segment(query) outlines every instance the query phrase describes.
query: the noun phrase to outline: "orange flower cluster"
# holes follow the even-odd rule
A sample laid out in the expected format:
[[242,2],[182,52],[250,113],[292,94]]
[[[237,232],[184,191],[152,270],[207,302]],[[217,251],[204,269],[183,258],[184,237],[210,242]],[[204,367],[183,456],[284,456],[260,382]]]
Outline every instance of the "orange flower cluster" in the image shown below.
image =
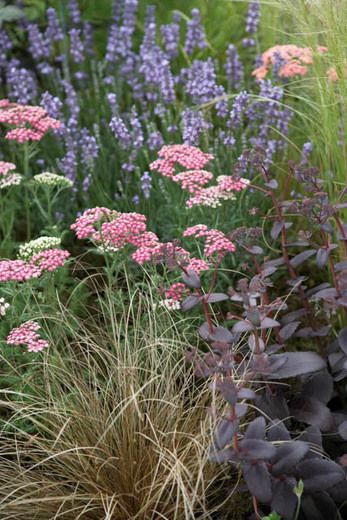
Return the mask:
[[[262,54],[262,65],[254,70],[252,74],[258,80],[264,79],[269,72],[271,68],[279,62],[280,66],[278,72],[279,77],[288,78],[298,75],[305,76],[308,71],[308,65],[313,64],[313,52],[311,48],[307,47],[301,47],[290,44],[287,45],[277,45],[270,48]],[[327,52],[327,48],[322,46],[317,46],[317,52],[321,54]]]

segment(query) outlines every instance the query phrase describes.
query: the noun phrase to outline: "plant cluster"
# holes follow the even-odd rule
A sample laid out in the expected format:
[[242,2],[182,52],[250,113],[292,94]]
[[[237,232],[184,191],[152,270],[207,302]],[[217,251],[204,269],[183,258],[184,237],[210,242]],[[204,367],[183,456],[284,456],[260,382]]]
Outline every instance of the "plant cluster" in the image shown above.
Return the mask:
[[0,389],[1,423],[0,457],[8,480],[1,492],[0,510],[24,519],[31,502],[35,518],[123,518],[125,510],[134,518],[209,518],[226,507],[228,516],[239,500],[245,501],[245,518],[296,520],[342,519],[346,516],[347,476],[347,419],[346,406],[347,356],[347,262],[346,185],[330,187],[311,163],[312,144],[295,135],[294,147],[289,144],[296,105],[289,78],[308,77],[317,60],[324,62],[325,81],[335,88],[338,79],[328,67],[329,51],[325,46],[273,45],[261,55],[259,33],[260,1],[250,1],[246,10],[239,8],[244,21],[239,41],[216,52],[210,42],[197,7],[187,16],[175,10],[169,23],[158,24],[154,7],[147,6],[142,29],[136,30],[142,14],[138,0],[115,0],[104,49],[97,42],[93,25],[84,18],[77,0],[62,2],[61,12],[50,6],[41,25],[22,16],[16,26],[6,22],[0,26],[0,129],[3,144],[0,154]]

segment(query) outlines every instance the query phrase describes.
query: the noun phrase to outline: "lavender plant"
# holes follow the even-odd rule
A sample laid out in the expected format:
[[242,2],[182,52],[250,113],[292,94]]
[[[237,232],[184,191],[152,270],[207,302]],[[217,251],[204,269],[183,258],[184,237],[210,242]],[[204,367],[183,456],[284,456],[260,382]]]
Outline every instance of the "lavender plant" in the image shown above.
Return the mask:
[[[139,7],[137,0],[124,0],[114,3],[114,16],[110,25],[105,53],[101,56],[96,54],[92,26],[83,19],[77,1],[69,2],[63,18],[52,6],[48,10],[44,26],[31,22],[24,23],[19,44],[26,44],[31,62],[29,67],[13,56],[16,48],[7,35],[6,27],[1,29],[1,37],[4,41],[1,69],[2,94],[19,103],[40,103],[50,115],[61,120],[61,126],[41,155],[46,170],[62,173],[74,183],[74,213],[89,205],[117,203],[127,210],[139,197],[140,209],[148,206],[148,190],[142,191],[142,177],[157,150],[164,144],[181,141],[187,144],[202,145],[220,156],[220,173],[224,173],[229,164],[240,156],[246,147],[255,143],[266,147],[269,163],[284,148],[291,112],[283,107],[283,88],[272,86],[270,82],[255,84],[251,77],[246,83],[240,52],[248,63],[254,60],[254,47],[244,48],[241,42],[225,43],[225,56],[212,56],[199,9],[193,9],[187,20],[180,12],[173,12],[172,21],[157,28],[154,6],[148,6],[141,42],[135,30]],[[252,2],[245,16],[244,36],[255,38],[259,14],[259,2]],[[152,191],[150,197],[156,206],[156,193],[168,188],[164,184]],[[240,99],[236,91],[242,87],[249,92]],[[113,157],[111,169],[107,154]],[[167,197],[177,196],[171,191]]]

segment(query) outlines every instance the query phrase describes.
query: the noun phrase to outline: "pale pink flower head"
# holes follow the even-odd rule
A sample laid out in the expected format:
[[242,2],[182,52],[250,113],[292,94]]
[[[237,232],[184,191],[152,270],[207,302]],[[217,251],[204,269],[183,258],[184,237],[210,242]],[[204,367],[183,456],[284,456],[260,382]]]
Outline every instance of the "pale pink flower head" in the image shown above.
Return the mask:
[[159,171],[163,176],[171,178],[174,176],[175,166],[178,165],[190,170],[201,170],[209,161],[213,159],[212,155],[203,152],[198,148],[183,144],[178,145],[164,145],[158,153],[159,158],[150,165],[150,169]]
[[9,140],[14,140],[20,143],[31,141],[39,141],[50,130],[56,130],[60,127],[61,123],[57,120],[48,116],[47,112],[41,107],[36,106],[22,105],[15,103],[11,103],[7,100],[0,100],[0,122],[15,127],[8,131],[5,137]]
[[[298,75],[303,76],[307,74],[308,70],[307,65],[313,64],[313,52],[311,48],[307,47],[302,47],[291,44],[284,45],[277,45],[270,48],[262,54],[262,64],[251,73],[258,80],[263,80],[270,71],[271,67],[277,63],[280,58],[282,64],[279,69],[278,73],[279,77],[288,78]],[[327,51],[327,47],[317,46],[317,52],[321,54]]]
[[181,302],[189,293],[185,284],[181,282],[179,282],[171,285],[165,292],[165,297],[172,300]]
[[294,61],[287,63],[282,66],[279,71],[279,75],[282,77],[289,78],[299,75],[300,76],[304,76],[307,74],[308,70],[307,66],[303,65],[301,65],[298,63]]
[[38,278],[42,273],[41,269],[37,266],[28,262],[21,260],[0,260],[0,282],[22,282],[27,281],[31,279]]
[[188,237],[192,236],[197,238],[204,237],[208,231],[208,227],[202,224],[198,224],[187,228],[183,233],[183,237]]
[[101,225],[100,233],[95,233],[93,237],[95,240],[99,240],[107,245],[117,249],[123,248],[127,244],[136,244],[139,236],[146,232],[146,218],[144,215],[133,212],[131,213],[122,213],[110,222],[106,222]]
[[42,339],[37,331],[40,329],[40,325],[34,321],[29,321],[24,323],[19,327],[12,329],[8,336],[6,340],[7,344],[16,346],[23,345],[27,346],[28,352],[38,352],[43,350],[49,346],[48,341]]
[[199,238],[203,237],[205,240],[204,254],[207,258],[211,258],[216,254],[219,260],[223,258],[227,253],[233,253],[236,249],[234,243],[229,240],[224,233],[218,230],[214,229],[209,229],[204,225],[195,225],[197,226],[190,227],[185,230],[183,234],[184,237],[193,236]]
[[7,99],[0,99],[0,108],[4,108],[9,106],[12,103]]
[[222,194],[224,192],[228,193],[234,191],[238,192],[248,187],[250,183],[249,179],[240,178],[233,176],[222,175],[217,178],[217,185]]
[[334,82],[338,81],[339,78],[336,69],[333,67],[332,67],[328,69],[327,74],[327,78],[330,80],[328,81]]
[[173,162],[165,160],[166,159],[157,159],[157,160],[151,163],[150,166],[150,170],[153,171],[157,171],[162,174],[161,175],[165,177],[172,178],[174,177],[175,170],[175,166]]
[[200,190],[202,186],[206,185],[213,178],[213,174],[211,172],[204,170],[188,170],[178,174],[173,177],[173,181],[174,181],[180,184],[182,188],[188,190],[191,194],[195,193]]
[[70,228],[75,232],[78,239],[83,239],[92,237],[96,231],[96,224],[97,224],[111,218],[112,212],[111,210],[105,207],[96,207],[85,210],[81,216],[76,219],[75,223],[72,224]]
[[236,248],[233,242],[230,241],[225,235],[225,234],[218,230],[212,229],[207,233],[206,238],[204,252],[205,256],[209,258],[216,254],[219,259],[223,258],[227,253],[231,253],[235,252]]
[[54,248],[42,251],[36,254],[31,258],[30,263],[34,265],[38,266],[41,271],[46,271],[50,272],[54,271],[59,267],[63,267],[67,258],[69,258],[70,254],[68,251]]
[[0,175],[5,175],[10,171],[14,170],[17,167],[12,163],[1,161],[0,161]]
[[193,271],[197,274],[201,274],[201,271],[209,270],[210,267],[208,263],[204,260],[193,257],[189,261],[188,265],[185,266],[185,268],[189,273],[189,271]]
[[221,205],[222,201],[229,200],[234,200],[235,198],[234,192],[238,192],[244,189],[249,185],[249,181],[246,179],[240,178],[233,176],[222,175],[217,178],[217,185],[208,186],[199,190],[196,190],[192,197],[190,197],[186,203],[186,207],[190,208],[194,206],[207,206],[215,208]]
[[184,144],[179,144],[177,145],[165,145],[159,150],[158,155],[164,159],[173,163],[177,163],[185,168],[190,169],[202,169],[209,161],[213,159],[212,155],[201,151],[199,148],[192,146]]

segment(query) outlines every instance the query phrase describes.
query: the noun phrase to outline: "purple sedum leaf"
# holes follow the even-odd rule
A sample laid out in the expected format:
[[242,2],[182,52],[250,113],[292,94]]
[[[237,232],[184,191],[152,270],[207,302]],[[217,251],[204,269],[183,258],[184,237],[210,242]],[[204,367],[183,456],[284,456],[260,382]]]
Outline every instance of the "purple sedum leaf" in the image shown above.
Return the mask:
[[313,458],[300,462],[297,466],[297,473],[304,483],[304,490],[308,493],[318,491],[320,492],[331,487],[345,479],[345,471],[337,464],[330,460]]
[[346,420],[339,425],[338,430],[339,435],[345,440],[347,440],[347,420]]
[[240,443],[241,452],[243,457],[254,460],[269,459],[273,457],[276,452],[276,448],[270,443],[266,441],[257,439],[250,439],[244,438]]
[[313,352],[288,352],[284,354],[276,354],[271,356],[272,360],[284,361],[283,365],[274,372],[271,376],[279,379],[283,379],[302,375],[318,371],[324,369],[326,365],[325,361],[317,354]]
[[342,329],[341,329],[338,335],[338,342],[339,346],[347,356],[347,327]]
[[253,329],[253,327],[251,323],[245,320],[242,320],[238,322],[232,327],[232,331],[235,335],[235,333],[240,333],[249,331]]
[[293,335],[300,324],[300,322],[298,321],[294,321],[290,323],[289,323],[280,329],[280,330],[279,334],[282,341],[284,342],[290,338]]
[[271,484],[271,480],[270,475],[266,466],[264,463],[257,463],[255,464],[243,464],[243,475],[250,493],[256,497],[259,501],[263,503],[267,503],[271,501],[272,495]]
[[197,289],[201,287],[201,281],[199,277],[195,271],[193,271],[189,270],[187,274],[185,273],[183,274],[182,279],[185,284],[189,287]]
[[190,295],[182,302],[181,307],[182,311],[187,311],[191,309],[200,303],[200,297],[192,295]]
[[300,265],[309,258],[316,253],[316,250],[314,249],[310,249],[305,251],[304,251],[293,257],[290,261],[290,263],[294,269]]
[[265,438],[265,433],[266,423],[264,417],[260,416],[255,419],[249,424],[245,433],[244,436],[245,439],[259,439],[264,440]]
[[222,293],[211,293],[211,294],[207,296],[204,298],[207,303],[213,303],[228,300],[229,298],[230,297],[226,294]]
[[329,259],[330,253],[331,252],[330,249],[326,248],[319,248],[317,252],[316,259],[316,263],[319,269],[323,268],[325,266]]
[[238,431],[239,423],[238,419],[233,421],[223,418],[220,422],[215,433],[214,440],[214,444],[217,450],[222,450],[227,446],[232,444],[233,440],[233,435]]

